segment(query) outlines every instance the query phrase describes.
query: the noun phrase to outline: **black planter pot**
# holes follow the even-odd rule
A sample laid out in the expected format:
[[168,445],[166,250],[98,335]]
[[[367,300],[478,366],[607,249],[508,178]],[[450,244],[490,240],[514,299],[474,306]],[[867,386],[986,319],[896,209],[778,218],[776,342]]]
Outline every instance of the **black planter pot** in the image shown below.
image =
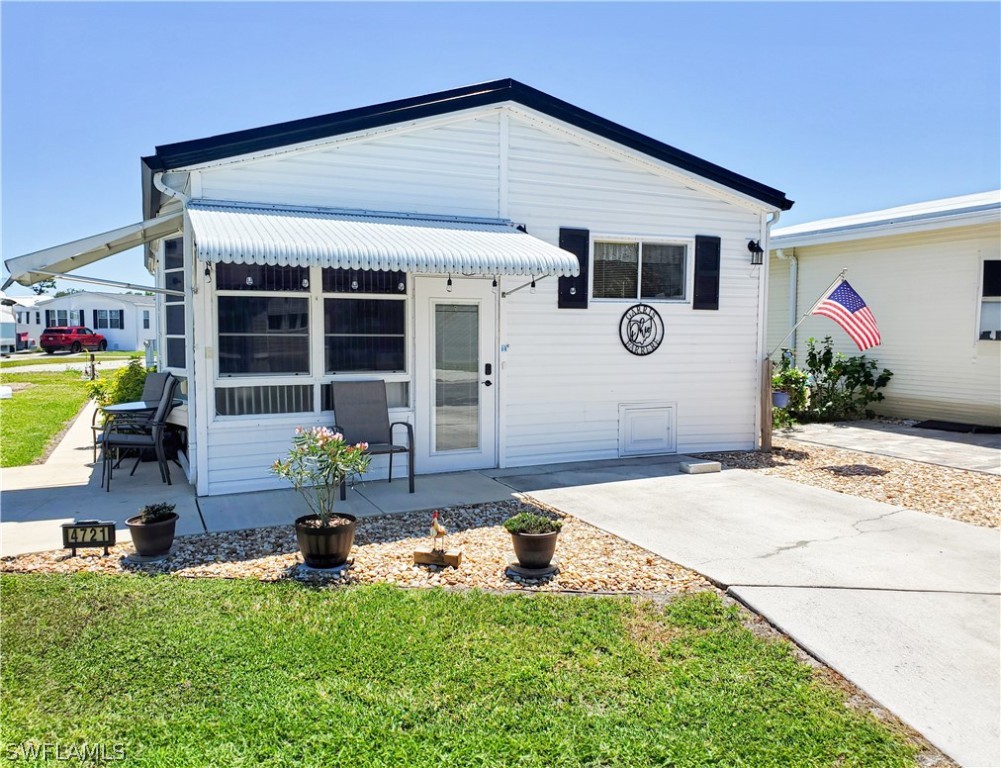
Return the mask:
[[175,535],[175,527],[179,516],[174,512],[168,518],[154,523],[141,523],[139,515],[126,520],[126,524],[129,529],[137,555],[144,557],[159,557],[167,554],[171,548]]
[[529,569],[541,569],[548,568],[554,556],[559,532],[533,534],[525,533],[511,533],[516,558],[521,567]]
[[298,518],[295,522],[295,528],[298,545],[306,565],[313,568],[326,569],[339,567],[346,563],[354,540],[357,519],[351,515],[338,513],[334,516],[349,521],[345,524],[329,527],[317,527],[309,523],[320,518],[316,515],[308,515]]

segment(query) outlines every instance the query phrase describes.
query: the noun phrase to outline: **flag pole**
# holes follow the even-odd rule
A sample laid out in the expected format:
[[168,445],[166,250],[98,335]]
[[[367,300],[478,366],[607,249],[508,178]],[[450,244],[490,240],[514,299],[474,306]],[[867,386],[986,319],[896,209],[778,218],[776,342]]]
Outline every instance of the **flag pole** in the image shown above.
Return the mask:
[[773,356],[792,335],[805,319],[812,314],[817,307],[830,293],[839,283],[845,279],[847,268],[843,268],[837,278],[825,289],[807,312],[803,314],[793,327],[789,331],[777,346],[765,358],[770,360]]

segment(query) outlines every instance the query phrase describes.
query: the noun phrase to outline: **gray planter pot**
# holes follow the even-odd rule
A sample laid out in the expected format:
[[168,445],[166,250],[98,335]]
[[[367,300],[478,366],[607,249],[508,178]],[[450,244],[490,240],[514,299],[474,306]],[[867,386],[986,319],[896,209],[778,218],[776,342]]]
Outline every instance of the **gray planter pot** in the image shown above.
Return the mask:
[[511,533],[516,558],[521,567],[529,569],[541,569],[548,568],[554,556],[559,531],[547,533],[534,534],[522,533]]

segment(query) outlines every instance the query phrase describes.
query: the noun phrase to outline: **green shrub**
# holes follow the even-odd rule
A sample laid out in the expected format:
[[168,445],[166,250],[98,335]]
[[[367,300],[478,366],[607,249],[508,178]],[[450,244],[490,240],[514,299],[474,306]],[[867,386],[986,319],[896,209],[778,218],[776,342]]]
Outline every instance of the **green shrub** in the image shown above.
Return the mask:
[[863,355],[850,357],[832,351],[832,337],[826,336],[821,347],[813,337],[807,340],[806,371],[808,375],[809,401],[800,408],[790,408],[794,416],[805,421],[829,421],[846,420],[864,417],[871,418],[876,414],[866,407],[871,403],[882,401],[885,397],[879,390],[886,387],[893,375],[891,371],[885,368],[877,374],[877,363]]
[[141,399],[147,373],[155,369],[146,369],[138,355],[130,358],[128,365],[113,372],[109,378],[99,378],[89,383],[89,395],[102,406],[119,403],[137,401]]
[[504,526],[507,531],[514,534],[535,534],[557,532],[562,528],[563,520],[553,519],[529,512],[522,512],[509,518],[504,522]]

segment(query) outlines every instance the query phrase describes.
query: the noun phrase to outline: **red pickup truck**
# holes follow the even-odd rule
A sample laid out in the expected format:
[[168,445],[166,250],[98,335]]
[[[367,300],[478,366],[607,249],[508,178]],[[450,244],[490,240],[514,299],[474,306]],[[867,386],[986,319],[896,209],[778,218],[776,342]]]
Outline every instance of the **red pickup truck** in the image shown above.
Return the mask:
[[38,344],[46,354],[51,354],[59,349],[68,349],[72,352],[79,352],[85,348],[90,350],[105,351],[107,347],[107,342],[104,336],[85,327],[79,326],[75,327],[49,327],[44,329]]

